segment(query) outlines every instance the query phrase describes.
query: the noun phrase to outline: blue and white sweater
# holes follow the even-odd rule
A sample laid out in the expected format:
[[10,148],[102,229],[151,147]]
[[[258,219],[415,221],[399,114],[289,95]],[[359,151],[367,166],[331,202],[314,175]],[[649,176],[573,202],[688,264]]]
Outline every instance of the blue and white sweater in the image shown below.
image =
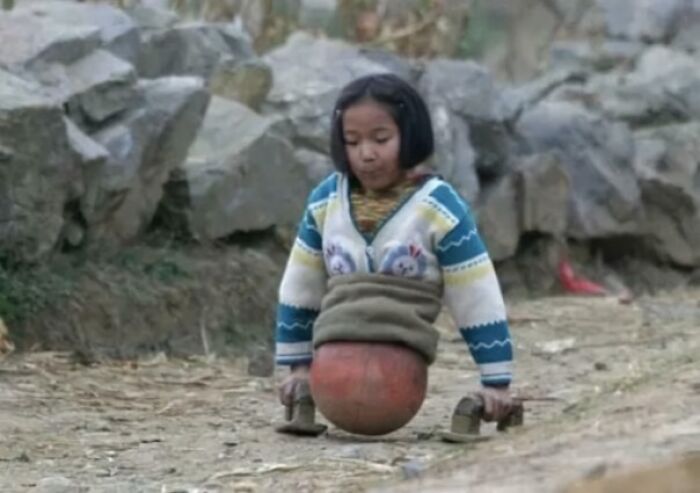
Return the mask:
[[480,237],[468,206],[451,185],[438,177],[429,178],[382,223],[372,237],[360,233],[354,222],[351,209],[349,180],[345,174],[335,173],[328,177],[311,192],[280,287],[276,334],[276,362],[281,365],[310,362],[312,358],[312,331],[326,288],[328,277],[352,273],[377,273],[402,276],[442,283],[444,290],[444,299],[481,373],[481,380],[483,385],[503,385],[511,382],[512,346],[503,298],[493,265]]

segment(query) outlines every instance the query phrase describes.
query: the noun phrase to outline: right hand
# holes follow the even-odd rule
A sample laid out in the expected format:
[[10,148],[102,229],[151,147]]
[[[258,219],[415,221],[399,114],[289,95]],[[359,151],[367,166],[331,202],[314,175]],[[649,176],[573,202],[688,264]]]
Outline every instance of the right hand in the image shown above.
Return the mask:
[[478,393],[482,398],[484,402],[484,421],[488,422],[493,421],[499,421],[507,417],[512,411],[514,403],[508,387],[498,388],[500,387],[483,387]]
[[282,404],[289,407],[293,405],[296,389],[299,384],[304,382],[308,382],[310,365],[297,365],[299,366],[294,366],[290,369],[290,373],[280,384],[278,388],[279,399]]

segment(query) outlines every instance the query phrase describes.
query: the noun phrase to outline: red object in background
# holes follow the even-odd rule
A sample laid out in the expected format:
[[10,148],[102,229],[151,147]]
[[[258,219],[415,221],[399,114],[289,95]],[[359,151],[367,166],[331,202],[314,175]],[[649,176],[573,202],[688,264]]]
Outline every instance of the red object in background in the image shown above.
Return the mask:
[[559,279],[565,291],[572,294],[591,295],[604,295],[608,294],[606,289],[602,286],[587,279],[576,275],[569,261],[565,260],[560,260],[558,267],[558,273]]
[[316,350],[310,372],[310,389],[316,405],[323,416],[339,428],[352,433],[364,435],[382,435],[397,430],[409,422],[419,410],[425,398],[427,385],[427,365],[423,357],[414,350],[399,344],[371,342],[347,342],[327,342]]

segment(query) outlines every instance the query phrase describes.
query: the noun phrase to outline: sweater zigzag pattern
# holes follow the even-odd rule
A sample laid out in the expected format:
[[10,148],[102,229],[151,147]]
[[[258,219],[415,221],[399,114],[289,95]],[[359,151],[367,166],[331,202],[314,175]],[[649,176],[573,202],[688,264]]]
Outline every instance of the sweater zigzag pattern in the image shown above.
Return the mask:
[[311,362],[313,325],[319,314],[329,276],[357,273],[380,273],[440,283],[444,288],[444,302],[455,320],[475,362],[479,367],[483,385],[503,385],[511,382],[513,353],[505,306],[494,267],[481,238],[468,206],[451,185],[438,177],[429,178],[413,192],[371,236],[359,232],[353,217],[349,183],[345,174],[333,173],[319,184],[311,193],[280,285],[276,335],[276,361],[280,365]]

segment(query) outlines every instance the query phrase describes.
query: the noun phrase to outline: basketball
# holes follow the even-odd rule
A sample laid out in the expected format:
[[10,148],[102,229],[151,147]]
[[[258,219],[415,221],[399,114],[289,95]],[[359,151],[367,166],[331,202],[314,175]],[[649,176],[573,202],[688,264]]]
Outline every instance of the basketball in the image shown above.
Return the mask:
[[400,344],[369,342],[330,342],[322,345],[316,350],[310,372],[310,389],[317,408],[325,418],[339,428],[351,433],[366,435],[383,435],[403,427],[415,416],[424,401],[427,384],[427,365],[425,359],[417,352]]

